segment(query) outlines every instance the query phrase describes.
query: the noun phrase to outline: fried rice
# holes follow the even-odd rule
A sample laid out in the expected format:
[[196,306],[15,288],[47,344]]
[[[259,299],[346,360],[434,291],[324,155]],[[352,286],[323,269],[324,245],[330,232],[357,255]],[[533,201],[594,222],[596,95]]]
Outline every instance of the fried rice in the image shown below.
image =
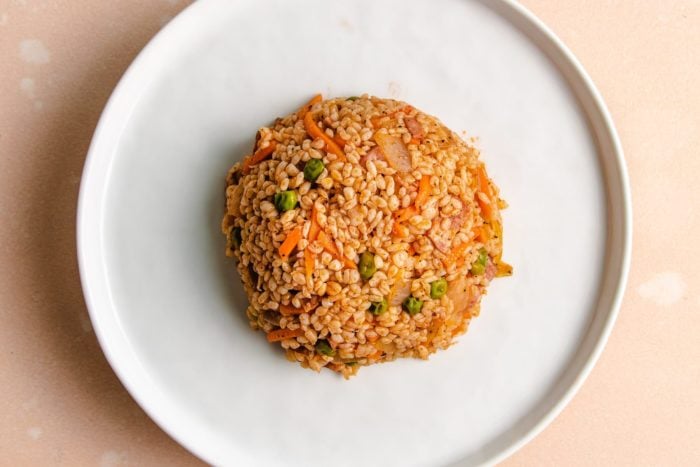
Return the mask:
[[480,312],[480,302],[491,279],[512,274],[512,268],[502,260],[502,226],[500,210],[506,206],[495,184],[489,179],[477,148],[444,126],[439,120],[401,101],[367,96],[322,100],[318,95],[296,112],[258,130],[252,154],[232,167],[226,179],[226,211],[221,225],[226,240],[226,255],[234,258],[250,303],[246,312],[251,328],[265,332],[268,340],[282,346],[288,359],[317,371],[325,367],[350,378],[360,367],[404,357],[426,358],[435,351],[448,348]]

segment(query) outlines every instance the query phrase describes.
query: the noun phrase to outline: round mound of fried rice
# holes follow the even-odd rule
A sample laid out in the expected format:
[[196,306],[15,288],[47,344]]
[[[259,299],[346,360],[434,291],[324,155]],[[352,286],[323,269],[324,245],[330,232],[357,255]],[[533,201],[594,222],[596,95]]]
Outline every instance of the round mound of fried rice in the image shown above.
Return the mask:
[[251,327],[266,333],[268,341],[281,344],[289,360],[318,371],[325,366],[349,378],[359,367],[406,357],[427,358],[432,352],[449,347],[479,312],[481,298],[492,278],[511,274],[511,267],[502,261],[502,227],[500,210],[506,206],[493,182],[488,177],[478,150],[432,117],[401,101],[365,96],[323,100],[318,95],[299,110],[258,131],[252,154],[232,167],[227,178],[225,215],[221,227],[227,239],[226,254],[235,258],[249,302],[247,314]]

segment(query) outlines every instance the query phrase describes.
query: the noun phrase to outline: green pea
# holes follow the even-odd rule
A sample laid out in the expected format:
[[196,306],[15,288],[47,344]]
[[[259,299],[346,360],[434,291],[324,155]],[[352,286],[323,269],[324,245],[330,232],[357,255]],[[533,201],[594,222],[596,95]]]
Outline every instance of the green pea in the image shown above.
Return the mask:
[[361,254],[358,266],[361,279],[368,280],[373,276],[377,269],[375,263],[374,259],[374,255],[368,251],[366,251]]
[[421,311],[423,304],[423,302],[411,296],[407,297],[402,304],[404,310],[409,313],[409,315],[413,316]]
[[350,101],[354,101],[360,98],[357,96],[351,96],[346,99]]
[[488,255],[485,249],[481,248],[479,251],[479,255],[476,261],[472,265],[470,270],[472,274],[477,275],[483,275],[485,271],[488,259]]
[[273,200],[274,204],[278,211],[283,212],[288,211],[295,208],[297,204],[298,200],[296,192],[289,190],[276,193]]
[[321,339],[316,341],[315,347],[316,351],[324,356],[328,356],[333,357],[335,354],[335,352],[330,345],[327,340]]
[[236,248],[240,248],[240,246],[242,242],[242,229],[239,227],[234,227],[231,232],[231,241],[232,245]]
[[388,308],[388,302],[386,298],[385,298],[380,302],[374,302],[372,303],[370,308],[370,312],[377,316],[382,314],[386,312]]
[[305,163],[303,171],[305,179],[312,182],[317,180],[317,179],[323,171],[325,167],[324,163],[319,159],[311,159]]
[[442,278],[435,281],[431,282],[430,287],[430,296],[434,299],[438,299],[442,297],[446,294],[448,286],[447,281],[443,278]]

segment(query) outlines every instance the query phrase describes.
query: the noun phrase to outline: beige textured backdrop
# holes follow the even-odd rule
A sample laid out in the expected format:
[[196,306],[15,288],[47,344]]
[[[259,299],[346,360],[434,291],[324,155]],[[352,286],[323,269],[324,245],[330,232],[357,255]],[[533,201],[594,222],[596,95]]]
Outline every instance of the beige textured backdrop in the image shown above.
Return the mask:
[[[164,434],[129,397],[107,364],[93,334],[82,297],[75,256],[75,208],[82,165],[94,127],[107,98],[128,64],[154,33],[188,3],[183,0],[0,0],[0,351],[0,465],[197,465],[198,461]],[[700,0],[523,0],[525,4],[549,25],[583,62],[608,103],[624,145],[632,183],[634,208],[634,238],[632,270],[622,312],[601,360],[576,398],[538,438],[504,463],[510,466],[700,465],[700,217],[697,212],[700,191]]]

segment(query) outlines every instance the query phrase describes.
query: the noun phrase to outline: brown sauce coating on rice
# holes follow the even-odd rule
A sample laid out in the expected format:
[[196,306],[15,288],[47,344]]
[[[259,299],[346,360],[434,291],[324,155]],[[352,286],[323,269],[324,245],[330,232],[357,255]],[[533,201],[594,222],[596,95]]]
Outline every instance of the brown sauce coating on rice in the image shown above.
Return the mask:
[[427,358],[432,352],[449,347],[479,312],[480,300],[492,278],[511,274],[511,267],[502,261],[502,227],[500,210],[506,206],[494,184],[488,177],[478,151],[432,117],[403,102],[365,96],[324,100],[317,96],[300,110],[259,130],[252,155],[232,167],[227,177],[226,212],[221,227],[227,239],[226,254],[235,258],[249,301],[247,315],[253,329],[265,331],[270,342],[279,342],[290,360],[317,371],[325,366],[349,378],[362,366],[407,357]]

